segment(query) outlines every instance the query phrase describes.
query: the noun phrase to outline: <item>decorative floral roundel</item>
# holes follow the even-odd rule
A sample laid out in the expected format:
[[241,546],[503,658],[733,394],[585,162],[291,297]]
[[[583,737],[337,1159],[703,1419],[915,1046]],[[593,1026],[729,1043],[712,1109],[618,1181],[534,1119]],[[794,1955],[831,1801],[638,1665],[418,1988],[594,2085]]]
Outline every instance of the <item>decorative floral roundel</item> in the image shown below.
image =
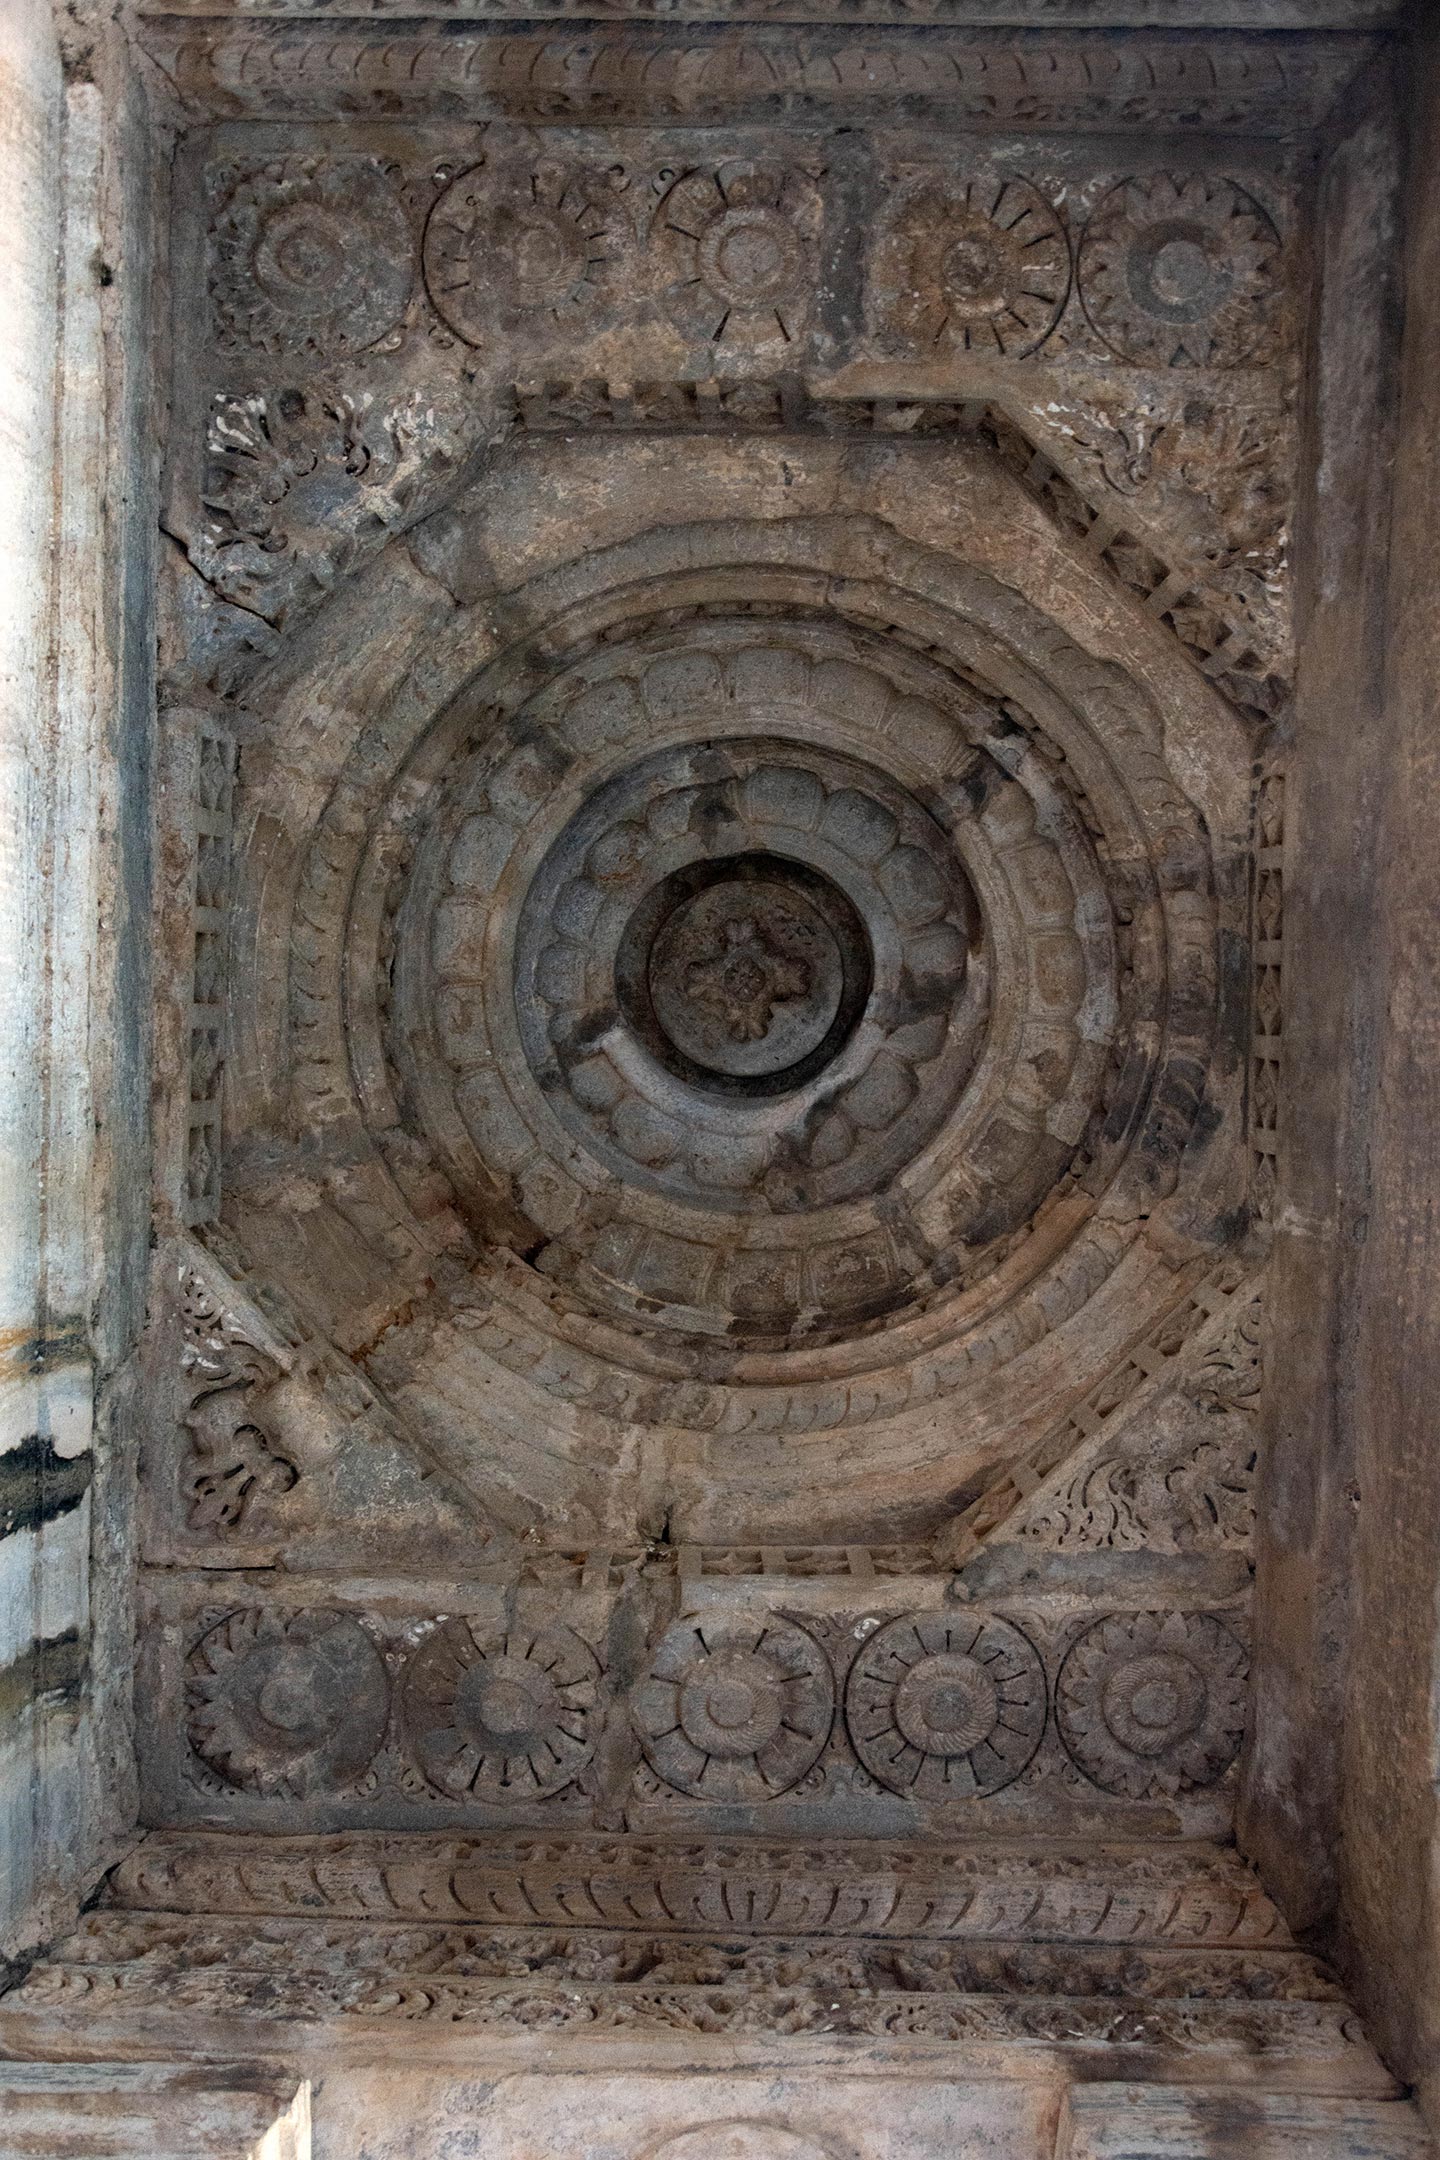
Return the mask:
[[1221,1620],[1207,1613],[1143,1612],[1109,1616],[1085,1630],[1066,1656],[1057,1684],[1057,1718],[1064,1745],[1081,1772],[1104,1790],[1132,1799],[1172,1794],[1217,1782],[1235,1759],[1244,1733],[1248,1660],[1244,1647]]
[[1047,1704],[1044,1670],[1037,1652],[1022,1631],[999,1618],[923,1613],[894,1620],[874,1633],[854,1662],[846,1690],[846,1719],[860,1761],[883,1785],[916,1799],[953,1800],[996,1791],[1019,1775],[1037,1749],[1045,1727]]
[[560,327],[587,317],[611,294],[630,242],[627,216],[608,176],[567,161],[546,159],[524,177],[499,175],[483,162],[456,177],[435,205],[427,224],[423,252],[426,287],[438,314],[467,343],[483,344],[489,335],[541,315]]
[[1231,181],[1206,175],[1174,176],[1164,173],[1123,182],[1102,199],[1084,230],[1077,259],[1081,298],[1092,326],[1119,357],[1150,367],[1234,367],[1262,358],[1271,336],[1280,295],[1280,240],[1271,219],[1251,195]]
[[382,1656],[357,1620],[330,1612],[288,1615],[268,1609],[233,1613],[205,1634],[190,1656],[186,1672],[187,1734],[196,1756],[229,1785],[254,1792],[284,1790],[301,1795],[318,1786],[341,1787],[363,1774],[384,1739],[390,1689]]
[[397,325],[409,300],[414,276],[413,244],[406,212],[389,180],[373,161],[355,158],[291,157],[250,170],[219,169],[211,182],[225,193],[210,235],[210,287],[222,349],[259,349],[271,354],[341,356],[373,345]]
[[670,190],[657,213],[652,243],[667,284],[663,299],[672,318],[688,337],[729,349],[792,344],[808,324],[818,273],[818,243],[823,213],[820,193],[810,176],[792,167],[736,162],[683,176]]
[[929,179],[901,188],[881,226],[868,268],[872,318],[881,334],[924,356],[956,349],[1019,358],[1035,350],[1056,326],[1070,290],[1070,249],[1057,213],[1032,185],[1016,177],[962,180]]
[[818,1644],[799,1626],[772,1613],[715,1613],[679,1620],[665,1634],[633,1703],[635,1722],[652,1769],[669,1785],[708,1801],[752,1802],[769,1798],[796,1784],[817,1760],[831,1731],[835,1692],[828,1662]]
[[442,1623],[419,1649],[407,1669],[402,1690],[405,1723],[421,1768],[432,1784],[457,1797],[470,1797],[496,1806],[513,1806],[545,1798],[572,1782],[593,1755],[598,1662],[586,1643],[559,1624],[536,1631],[487,1628],[479,1621],[455,1618]]

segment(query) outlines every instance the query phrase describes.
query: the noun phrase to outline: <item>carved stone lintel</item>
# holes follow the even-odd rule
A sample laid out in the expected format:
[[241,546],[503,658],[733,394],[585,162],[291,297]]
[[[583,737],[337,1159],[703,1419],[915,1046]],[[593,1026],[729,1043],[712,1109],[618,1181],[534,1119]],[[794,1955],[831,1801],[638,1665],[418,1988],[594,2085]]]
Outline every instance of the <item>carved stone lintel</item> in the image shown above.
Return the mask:
[[516,1980],[709,1987],[796,1984],[926,1995],[961,1993],[1010,1997],[1074,1994],[1107,1998],[1339,2000],[1339,1984],[1318,1960],[1292,1947],[1209,1944],[1185,1947],[992,1939],[875,1936],[793,1937],[723,1931],[702,1936],[579,1925],[556,1928],[371,1919],[105,1910],[88,1915],[64,1950],[65,1963],[91,1965],[222,1963],[234,1969],[327,1979],[349,1977],[363,1970],[391,1974],[397,1983]]
[[[1160,39],[1075,29],[956,31],[938,24],[922,39],[888,40],[882,30],[752,23],[741,32],[696,22],[682,31],[638,23],[614,24],[603,37],[417,19],[403,0],[390,19],[254,20],[250,9],[189,24],[172,9],[158,9],[140,26],[143,47],[192,113],[221,117],[426,116],[437,108],[464,119],[709,121],[805,110],[841,121],[899,115],[988,128],[1246,130],[1290,136],[1318,123],[1367,54],[1367,42],[1344,33],[1264,43],[1223,28],[1196,35],[1193,10]],[[508,0],[496,0],[494,13],[514,17]]]
[[732,1930],[743,1913],[745,1931],[758,1935],[911,1937],[949,1941],[1015,1940],[1172,1946],[1284,1947],[1291,1938],[1255,1876],[1230,1852],[1160,1844],[1122,1847],[908,1844],[866,1839],[805,1848],[759,1839],[725,1843],[588,1836],[406,1836],[358,1833],[284,1846],[233,1834],[152,1833],[111,1877],[111,1900],[127,1910],[246,1914],[308,1912],[317,1918],[366,1920],[380,1910],[397,1920],[515,1926],[636,1928],[638,1913],[659,1934]]
[[882,1843],[825,1845],[802,1855],[782,1845],[655,1844],[633,1839],[343,1838],[258,1850],[250,1840],[155,1832],[110,1878],[108,1900],[6,2000],[6,2040],[20,2038],[31,2016],[165,2013],[323,2022],[327,2049],[353,2039],[373,2049],[422,2028],[513,2040],[584,2035],[589,2065],[606,2033],[702,2046],[707,2036],[755,2035],[773,2067],[783,2035],[861,2035],[885,2048],[915,2042],[1012,2050],[1011,2075],[1037,2047],[1125,2067],[1128,2050],[1165,2051],[1185,2078],[1228,2058],[1245,2076],[1321,2090],[1390,2091],[1326,1968],[1291,1945],[1278,1915],[1235,1855],[1191,1848],[919,1848]]

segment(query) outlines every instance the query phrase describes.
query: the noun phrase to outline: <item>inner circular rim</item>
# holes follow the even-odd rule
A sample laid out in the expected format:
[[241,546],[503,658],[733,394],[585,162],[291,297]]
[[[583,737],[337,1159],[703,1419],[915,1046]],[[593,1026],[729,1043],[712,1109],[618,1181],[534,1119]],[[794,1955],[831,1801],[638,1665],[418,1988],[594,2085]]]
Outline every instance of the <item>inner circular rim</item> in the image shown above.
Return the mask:
[[[830,1063],[856,1028],[870,998],[874,974],[873,951],[862,916],[841,888],[809,864],[764,851],[703,859],[684,866],[658,882],[638,904],[625,927],[614,963],[618,1007],[643,1047],[669,1072],[705,1093],[739,1099],[765,1099],[788,1093],[808,1083]],[[681,908],[713,885],[735,883],[789,886],[808,901],[833,932],[842,960],[842,990],[834,1018],[820,1041],[801,1058],[772,1073],[731,1074],[698,1063],[668,1036],[655,1010],[650,987],[650,957],[667,922]]]

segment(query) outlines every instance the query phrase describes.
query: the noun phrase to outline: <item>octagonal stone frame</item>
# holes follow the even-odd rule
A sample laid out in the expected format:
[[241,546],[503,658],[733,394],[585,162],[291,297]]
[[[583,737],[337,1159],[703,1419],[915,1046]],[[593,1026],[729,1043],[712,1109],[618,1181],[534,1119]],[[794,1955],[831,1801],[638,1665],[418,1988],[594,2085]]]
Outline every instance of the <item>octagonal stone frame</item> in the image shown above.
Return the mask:
[[[816,1533],[815,1460],[825,1461],[821,1535],[928,1534],[992,1466],[1014,1458],[1093,1384],[1244,1228],[1245,1158],[1241,1126],[1248,1021],[1245,964],[1250,747],[1244,722],[1178,654],[1173,640],[982,450],[963,445],[770,439],[728,442],[639,435],[622,441],[527,441],[507,446],[470,496],[399,542],[331,603],[250,693],[265,737],[249,751],[237,814],[232,1056],[227,1077],[229,1221],[258,1267],[290,1274],[326,1330],[501,1524],[571,1539],[634,1534],[664,1522],[687,1536]],[[617,1382],[613,1345],[585,1319],[554,1325],[555,1298],[505,1267],[477,1306],[465,1287],[475,1254],[450,1198],[397,1132],[387,1159],[367,1135],[358,1102],[382,1105],[389,1085],[379,1045],[360,1023],[381,935],[386,877],[358,872],[376,841],[349,780],[413,805],[424,762],[449,753],[435,716],[456,713],[483,670],[516,701],[545,680],[568,641],[745,596],[774,612],[815,609],[969,668],[1041,726],[1084,790],[1121,797],[1157,893],[1168,1081],[1141,1116],[1126,1175],[1101,1198],[1063,1192],[954,1313],[909,1320],[890,1369],[842,1369],[825,1349],[752,1360],[730,1387],[637,1354],[633,1381]],[[329,1285],[321,1254],[348,1239],[349,1281]],[[403,836],[392,819],[377,866],[404,872]],[[681,467],[687,522],[667,522]],[[577,522],[594,544],[572,558]]]

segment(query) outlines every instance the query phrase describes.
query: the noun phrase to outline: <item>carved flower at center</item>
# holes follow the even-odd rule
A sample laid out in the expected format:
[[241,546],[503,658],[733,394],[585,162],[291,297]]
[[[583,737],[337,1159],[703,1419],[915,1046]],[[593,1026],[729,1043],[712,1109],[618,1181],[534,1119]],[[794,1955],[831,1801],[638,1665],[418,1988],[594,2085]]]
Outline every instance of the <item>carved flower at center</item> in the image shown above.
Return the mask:
[[828,885],[775,858],[725,859],[710,867],[697,886],[661,886],[657,898],[636,911],[634,943],[644,949],[646,991],[658,1030],[661,1055],[679,1054],[688,1075],[719,1074],[746,1084],[792,1074],[805,1059],[824,1058],[852,1021],[863,994],[861,937],[844,902]]
[[685,991],[715,1016],[733,1042],[746,1043],[762,1041],[769,1031],[776,1005],[808,995],[813,972],[805,962],[789,956],[767,938],[762,924],[752,915],[728,921],[719,927],[718,948],[690,963],[685,970]]

